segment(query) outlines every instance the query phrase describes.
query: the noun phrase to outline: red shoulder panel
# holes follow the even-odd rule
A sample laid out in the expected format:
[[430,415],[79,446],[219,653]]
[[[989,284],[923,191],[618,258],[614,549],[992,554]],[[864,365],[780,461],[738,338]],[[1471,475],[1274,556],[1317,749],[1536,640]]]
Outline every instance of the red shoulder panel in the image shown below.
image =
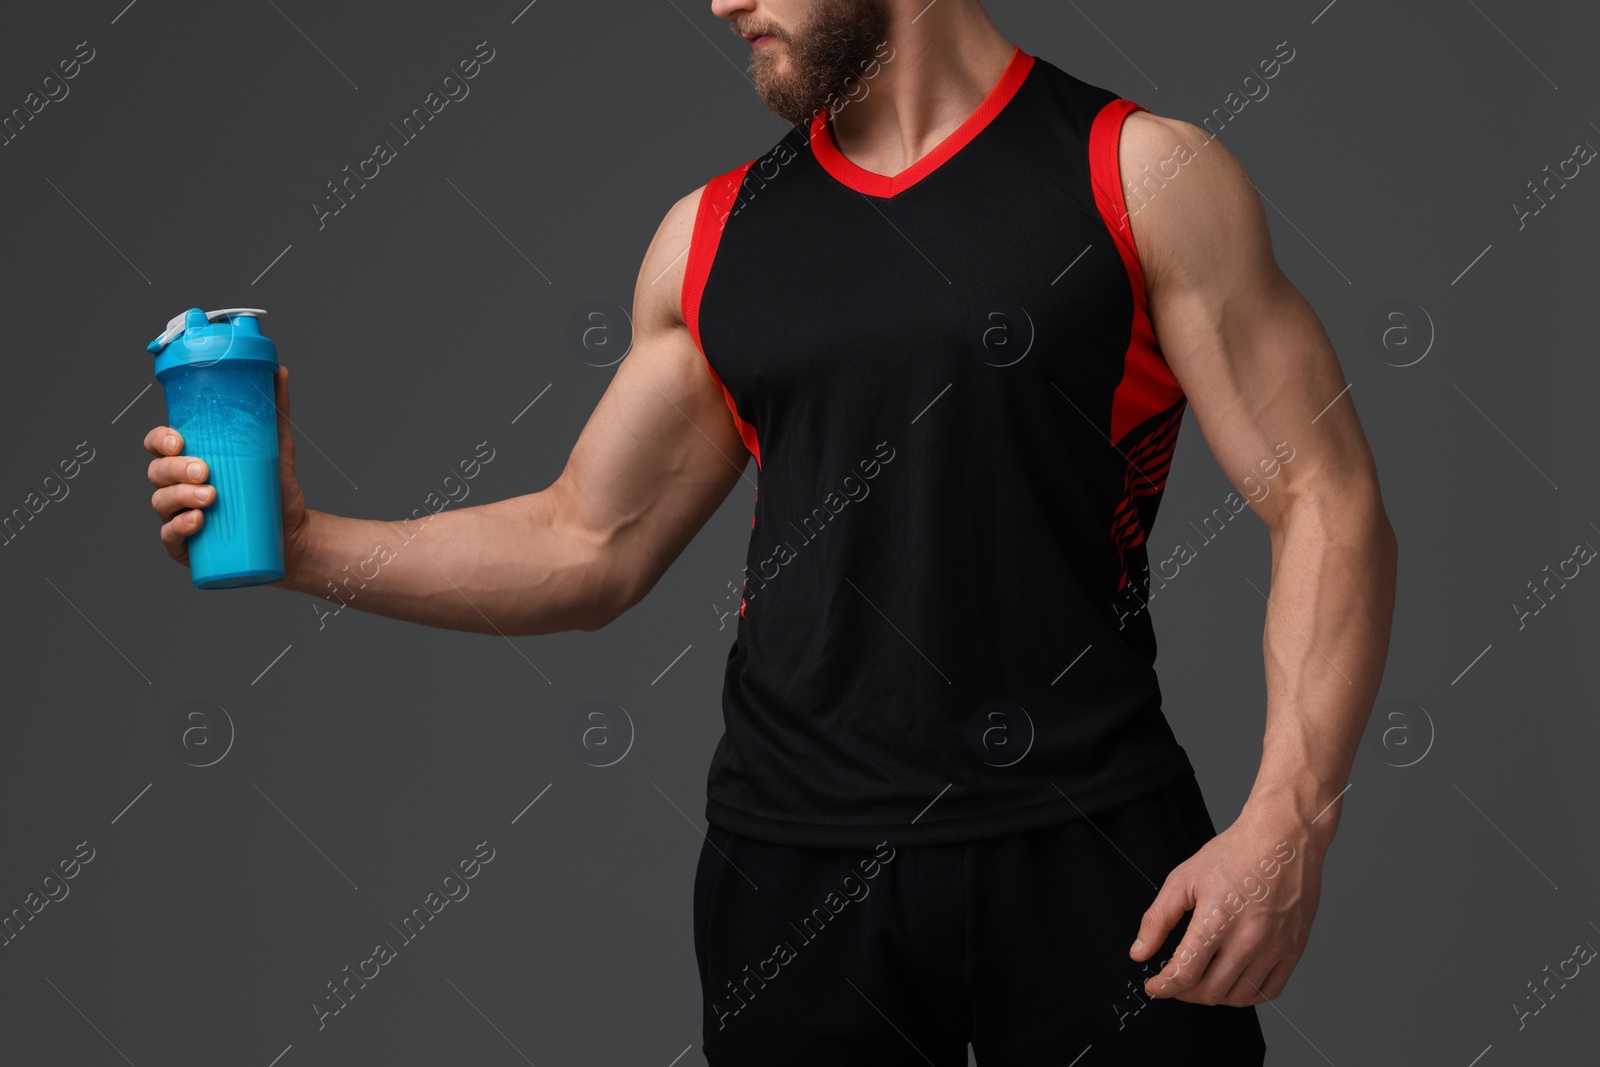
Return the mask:
[[1097,115],[1091,127],[1089,142],[1090,178],[1097,206],[1114,240],[1129,278],[1134,304],[1134,317],[1122,377],[1114,395],[1109,436],[1114,443],[1120,443],[1130,430],[1183,398],[1182,390],[1160,353],[1148,311],[1144,279],[1123,194],[1117,146],[1123,121],[1130,112],[1147,109],[1131,101],[1119,98],[1108,103]]
[[696,345],[700,350],[713,379],[721,389],[744,443],[760,469],[761,459],[756,429],[740,415],[734,400],[706,355],[700,333],[700,303],[726,222],[737,201],[745,174],[755,160],[750,161],[706,183],[699,203],[692,232],[681,293],[681,304],[684,320]]

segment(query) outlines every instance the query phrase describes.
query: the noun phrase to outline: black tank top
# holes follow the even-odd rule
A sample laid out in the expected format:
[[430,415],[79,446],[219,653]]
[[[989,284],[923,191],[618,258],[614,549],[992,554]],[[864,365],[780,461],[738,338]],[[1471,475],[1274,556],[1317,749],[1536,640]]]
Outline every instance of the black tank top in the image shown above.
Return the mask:
[[824,111],[766,153],[706,184],[694,226],[682,293],[684,318],[759,470],[736,638],[726,659],[722,736],[709,767],[707,821],[737,834],[789,844],[854,848],[951,842],[1020,831],[1090,815],[1192,772],[1162,712],[1149,614],[1146,542],[1170,463],[1186,399],[1157,349],[1119,177],[1117,143],[1122,120],[1138,106],[1018,49],[979,108],[924,159],[892,178],[860,169],[834,147]]

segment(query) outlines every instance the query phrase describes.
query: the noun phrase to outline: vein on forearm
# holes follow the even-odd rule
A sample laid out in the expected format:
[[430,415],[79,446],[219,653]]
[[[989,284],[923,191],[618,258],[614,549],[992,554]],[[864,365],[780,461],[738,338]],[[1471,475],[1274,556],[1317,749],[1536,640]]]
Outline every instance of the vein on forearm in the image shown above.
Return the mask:
[[1394,539],[1380,504],[1358,493],[1324,493],[1298,499],[1286,509],[1272,536],[1273,565],[1263,635],[1267,707],[1262,763],[1252,795],[1283,797],[1308,819],[1315,818],[1344,788],[1381,679],[1388,647],[1396,562]]

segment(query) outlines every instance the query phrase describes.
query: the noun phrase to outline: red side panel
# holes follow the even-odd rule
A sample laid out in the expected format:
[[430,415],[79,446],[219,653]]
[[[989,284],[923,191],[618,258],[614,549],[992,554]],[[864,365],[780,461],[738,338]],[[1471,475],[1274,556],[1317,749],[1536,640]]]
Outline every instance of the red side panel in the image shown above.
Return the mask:
[[1138,441],[1128,439],[1132,431],[1159,413],[1172,409],[1184,399],[1183,391],[1160,352],[1148,311],[1145,283],[1123,194],[1118,149],[1122,123],[1133,110],[1148,110],[1130,100],[1118,99],[1109,102],[1097,115],[1090,129],[1089,154],[1091,183],[1097,207],[1114,240],[1129,279],[1134,308],[1129,345],[1124,357],[1122,376],[1113,396],[1109,437],[1126,459],[1124,498],[1114,514],[1111,535],[1124,566],[1117,590],[1127,585],[1126,555],[1145,540],[1147,532],[1139,520],[1137,499],[1161,492],[1169,471],[1182,414],[1181,406]]
[[1182,417],[1182,406],[1173,409],[1169,417],[1161,421],[1129,450],[1125,452],[1127,462],[1123,477],[1123,497],[1113,515],[1111,536],[1123,568],[1116,587],[1119,593],[1129,580],[1127,565],[1128,553],[1145,542],[1147,531],[1141,521],[1138,500],[1160,492],[1166,481]]
[[733,398],[705,354],[700,334],[700,303],[726,221],[736,202],[746,171],[756,160],[752,160],[731,171],[719,176],[707,183],[698,206],[686,262],[681,299],[684,320],[696,345],[700,349],[712,377],[722,391],[745,445],[760,468],[761,456],[755,427],[742,418]]

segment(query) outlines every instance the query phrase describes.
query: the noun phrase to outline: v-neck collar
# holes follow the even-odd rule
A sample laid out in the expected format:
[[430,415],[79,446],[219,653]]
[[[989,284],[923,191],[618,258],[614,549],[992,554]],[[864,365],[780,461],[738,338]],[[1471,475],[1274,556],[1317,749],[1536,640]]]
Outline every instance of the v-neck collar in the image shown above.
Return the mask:
[[845,157],[834,143],[829,129],[827,109],[820,109],[811,122],[811,144],[814,156],[830,175],[848,187],[864,194],[881,198],[893,197],[930,174],[959,151],[995,118],[1016,93],[1034,63],[1034,57],[1014,45],[1014,51],[1002,74],[973,113],[958,127],[915,163],[893,175],[885,175],[866,170]]

